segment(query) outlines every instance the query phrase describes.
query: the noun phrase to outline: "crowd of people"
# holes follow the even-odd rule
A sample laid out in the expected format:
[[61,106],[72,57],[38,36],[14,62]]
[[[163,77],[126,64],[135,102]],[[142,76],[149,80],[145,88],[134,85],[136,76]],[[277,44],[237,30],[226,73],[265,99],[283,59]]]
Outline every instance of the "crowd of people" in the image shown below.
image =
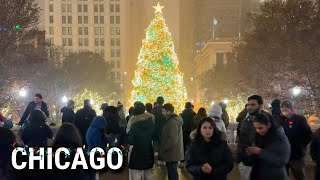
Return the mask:
[[[233,159],[232,153],[227,142],[227,131],[229,124],[229,117],[225,103],[213,104],[208,111],[204,108],[200,108],[196,114],[192,103],[187,102],[183,111],[179,114],[173,105],[165,102],[164,97],[158,97],[155,103],[144,103],[137,101],[129,110],[129,115],[125,116],[124,107],[119,101],[115,107],[103,102],[101,106],[102,114],[98,115],[92,108],[88,99],[84,101],[83,108],[74,112],[75,102],[71,100],[67,101],[67,106],[62,108],[62,124],[55,135],[45,121],[49,115],[47,105],[43,102],[41,94],[36,94],[33,101],[29,103],[19,123],[22,127],[21,138],[23,145],[29,147],[42,147],[51,146],[55,149],[62,147],[73,148],[85,146],[90,150],[96,147],[127,147],[124,152],[128,157],[129,180],[151,180],[155,179],[153,171],[154,164],[166,167],[168,180],[179,180],[178,167],[184,168],[192,175],[194,180],[226,180],[228,175],[233,169],[236,161],[240,172],[239,179],[246,180],[287,180],[291,174],[298,180],[306,180],[305,165],[305,158],[307,151],[307,147],[311,142],[310,149],[311,157],[316,164],[315,175],[316,180],[320,180],[320,129],[313,133],[304,116],[295,114],[293,104],[287,100],[283,101],[275,100],[271,105],[271,114],[263,109],[263,97],[256,95],[250,96],[244,109],[239,114],[236,119],[238,123],[237,132],[237,148],[236,159]],[[1,127],[0,160],[0,179],[19,179],[17,177],[37,179],[34,173],[26,171],[17,172],[10,168],[11,152],[14,148],[13,143],[17,146],[15,134],[5,125],[0,114]],[[76,174],[71,171],[60,171],[56,169],[48,174],[40,173],[42,178],[53,179],[65,179],[77,177],[77,179],[95,179],[96,173],[92,170],[86,170],[78,169]]]

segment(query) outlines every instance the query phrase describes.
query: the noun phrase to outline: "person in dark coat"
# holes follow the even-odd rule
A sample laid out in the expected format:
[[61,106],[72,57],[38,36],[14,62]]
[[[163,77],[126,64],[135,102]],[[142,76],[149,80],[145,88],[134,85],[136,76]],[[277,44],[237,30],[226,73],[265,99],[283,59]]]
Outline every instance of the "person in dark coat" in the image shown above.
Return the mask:
[[119,124],[120,118],[117,108],[113,106],[108,106],[103,112],[103,116],[107,121],[108,126],[106,127],[106,131],[107,137],[110,147],[116,146],[119,138],[120,128]]
[[88,129],[86,136],[86,141],[88,145],[88,150],[90,150],[94,148],[95,147],[100,147],[104,150],[107,144],[107,140],[105,136],[105,130],[107,126],[107,120],[102,116],[96,116],[93,120],[89,128]]
[[[157,99],[156,103],[153,104],[155,105],[152,111],[152,113],[155,117],[155,132],[154,149],[156,157],[158,154],[159,156],[160,141],[162,130],[163,127],[166,121],[166,119],[162,113],[162,107],[164,103],[164,98],[160,96]],[[158,161],[158,165],[165,165],[165,163],[159,160]]]
[[73,124],[74,124],[75,119],[74,104],[75,104],[73,100],[69,100],[67,103],[67,106],[62,108],[61,111],[62,115],[63,113],[62,118],[62,123],[66,123],[67,122]]
[[40,94],[36,94],[34,98],[34,101],[30,102],[24,112],[19,123],[21,126],[26,123],[30,114],[35,110],[40,110],[44,112],[47,117],[49,117],[49,113],[48,108],[46,103],[42,101],[42,95]]
[[26,125],[22,131],[21,135],[21,139],[24,143],[24,144],[29,146],[30,147],[42,147],[47,146],[47,142],[53,138],[53,133],[49,126],[45,124],[45,120],[46,118],[44,114],[41,110],[34,110],[30,115],[29,119],[30,123]]
[[281,104],[281,100],[277,99],[275,99],[271,104],[271,109],[273,118],[274,118],[276,123],[278,124],[276,125],[280,125],[281,110],[280,108]]
[[287,167],[289,173],[290,169],[296,179],[306,179],[305,168],[305,158],[307,146],[310,142],[312,138],[313,133],[305,117],[295,114],[293,110],[293,106],[291,102],[286,100],[281,103],[281,125],[283,128],[287,137],[288,137],[291,147],[291,152],[290,161]]
[[236,118],[236,122],[238,122],[237,129],[237,134],[238,138],[240,134],[240,129],[242,125],[243,119],[244,121],[246,117],[248,112],[247,111],[247,103],[244,108],[238,115]]
[[[144,178],[147,179],[153,179],[153,170],[152,170],[154,162],[154,156],[153,151],[152,142],[154,138],[154,128],[155,130],[154,116],[148,113],[145,113],[145,107],[143,103],[139,101],[139,104],[135,103],[135,122],[132,123],[128,134],[128,140],[130,147],[130,152],[129,167],[130,171],[129,174],[132,180],[139,180]],[[133,122],[133,119],[129,120]]]
[[250,146],[246,148],[247,153],[247,157],[244,158],[243,161],[252,166],[251,176],[251,180],[288,180],[288,175],[286,171],[286,165],[289,161],[290,155],[290,145],[288,139],[282,131],[282,129],[275,127],[274,122],[272,119],[272,116],[268,116],[264,114],[258,114],[254,119],[254,125],[256,132],[255,146]]
[[[74,150],[78,147],[82,147],[83,145],[82,139],[80,134],[78,130],[73,124],[69,123],[64,123],[58,130],[54,140],[52,148],[53,148],[53,152],[57,151],[60,147],[64,147],[73,150],[68,158],[65,158],[65,154],[64,153],[60,153],[60,162],[61,164],[65,164],[67,162],[71,163],[70,164],[69,168],[65,170],[61,170],[54,167],[53,166],[53,170],[47,171],[46,172],[47,179],[52,180],[58,180],[56,179],[63,180],[75,179],[80,180],[95,180],[95,171],[91,170],[90,168],[87,170],[82,169],[82,166],[77,166],[76,170],[71,170],[71,165],[74,159],[77,152]],[[85,150],[84,152],[84,156],[86,160],[86,162],[89,162],[89,157]]]
[[130,119],[133,115],[133,113],[134,107],[130,107],[128,111],[129,113],[129,114],[126,118],[127,123],[128,123]]
[[229,125],[230,119],[228,112],[226,110],[227,104],[223,102],[220,102],[219,105],[222,109],[222,117],[221,117],[225,125],[226,130],[227,129]]
[[[193,110],[192,105],[190,102],[186,102],[188,103],[185,103],[185,108],[181,114],[179,115],[182,117],[183,121],[183,136],[184,152],[186,152],[186,150],[190,143],[190,139],[189,137],[192,130],[193,120],[196,114]],[[184,161],[182,161],[179,165],[179,167],[184,167]]]
[[315,132],[312,140],[310,146],[310,154],[313,161],[314,162],[316,163],[315,177],[314,180],[319,180],[320,178],[320,128],[318,128]]
[[6,128],[2,127],[0,127],[0,135],[1,139],[0,144],[0,179],[7,179],[9,175],[10,177],[11,161],[11,156],[13,149],[14,151],[14,147],[13,145],[15,141],[16,143],[16,138],[13,132]]
[[232,154],[225,140],[222,140],[221,133],[217,128],[214,121],[209,117],[204,117],[199,123],[197,130],[197,134],[194,140],[191,144],[187,152],[186,159],[186,167],[187,171],[193,175],[193,180],[227,180],[227,174],[231,171],[233,167],[233,163]]
[[146,105],[146,110],[148,113],[152,113],[152,108],[153,110],[152,105],[151,103],[146,103],[145,107]]
[[89,98],[84,101],[84,107],[76,112],[75,121],[75,125],[78,129],[82,138],[82,142],[87,146],[86,138],[86,134],[89,127],[92,122],[93,118],[97,116],[95,111],[93,110],[91,106]]
[[193,120],[193,126],[192,130],[198,129],[197,128],[199,123],[201,119],[208,116],[205,108],[200,108],[197,113]]

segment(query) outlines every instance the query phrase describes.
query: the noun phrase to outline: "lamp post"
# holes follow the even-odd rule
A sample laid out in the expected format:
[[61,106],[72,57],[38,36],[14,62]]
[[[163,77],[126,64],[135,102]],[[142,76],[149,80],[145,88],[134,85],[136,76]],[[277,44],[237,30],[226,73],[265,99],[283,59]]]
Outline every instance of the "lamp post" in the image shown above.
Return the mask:
[[27,91],[23,88],[19,91],[19,95],[22,97],[25,97],[27,93]]
[[215,39],[215,27],[218,23],[218,20],[215,18],[213,18],[213,39]]
[[64,95],[61,100],[62,100],[62,104],[63,102],[64,104],[67,103],[68,99],[65,95]]

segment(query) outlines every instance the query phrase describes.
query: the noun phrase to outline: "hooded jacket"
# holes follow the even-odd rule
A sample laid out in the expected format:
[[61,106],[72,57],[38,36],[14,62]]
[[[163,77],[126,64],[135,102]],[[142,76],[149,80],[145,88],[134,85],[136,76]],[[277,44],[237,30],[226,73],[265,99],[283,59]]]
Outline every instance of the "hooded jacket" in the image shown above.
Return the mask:
[[132,125],[128,134],[128,140],[129,144],[133,146],[130,156],[129,163],[129,168],[131,169],[140,170],[144,170],[152,168],[154,163],[154,156],[152,142],[154,139],[155,125],[154,121],[154,117],[149,114],[146,113],[141,115],[136,116],[136,120]]
[[106,119],[102,116],[98,116],[94,118],[86,134],[86,139],[88,146],[88,150],[90,150],[94,148],[95,147],[100,147],[104,149],[105,148],[107,143],[104,133],[107,123]]
[[153,115],[149,113],[145,113],[143,114],[142,114],[134,116],[131,117],[128,122],[126,132],[129,133],[130,129],[133,124],[137,122],[146,120],[147,119],[151,119],[153,122],[155,118],[154,115]]
[[166,121],[162,129],[160,143],[159,159],[162,161],[169,162],[175,162],[179,161],[184,160],[183,136],[183,132],[182,127],[183,123],[183,119],[175,114],[172,114]]
[[209,117],[213,119],[216,124],[218,129],[222,132],[226,134],[226,128],[225,124],[222,119],[221,116],[222,118],[223,111],[222,113],[222,108],[218,105],[213,105],[210,110],[209,113]]

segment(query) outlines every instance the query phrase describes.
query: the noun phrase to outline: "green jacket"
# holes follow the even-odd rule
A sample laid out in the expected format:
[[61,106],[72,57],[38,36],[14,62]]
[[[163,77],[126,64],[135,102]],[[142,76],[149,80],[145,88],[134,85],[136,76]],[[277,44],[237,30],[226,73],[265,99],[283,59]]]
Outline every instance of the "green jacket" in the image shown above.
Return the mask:
[[170,117],[166,121],[162,130],[160,142],[160,146],[159,159],[166,162],[175,162],[179,161],[184,160],[183,136],[183,129],[182,131],[183,120],[181,116],[178,116],[175,114]]

